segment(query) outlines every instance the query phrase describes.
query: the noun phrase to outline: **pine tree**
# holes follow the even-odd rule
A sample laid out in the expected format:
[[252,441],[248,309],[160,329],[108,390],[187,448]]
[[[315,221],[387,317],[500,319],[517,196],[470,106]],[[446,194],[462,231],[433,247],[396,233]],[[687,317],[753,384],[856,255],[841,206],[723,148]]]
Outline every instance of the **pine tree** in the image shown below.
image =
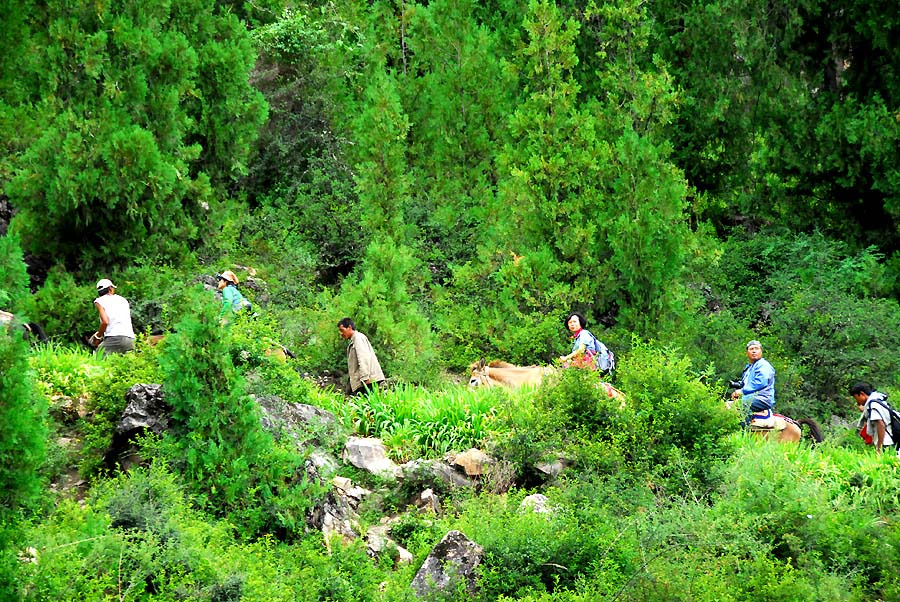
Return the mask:
[[0,91],[0,118],[19,120],[19,152],[11,162],[5,190],[20,213],[14,221],[28,249],[62,258],[110,261],[139,254],[177,254],[184,242],[196,238],[199,224],[209,227],[214,188],[225,186],[243,172],[248,149],[266,112],[261,96],[248,85],[248,74],[255,56],[245,29],[233,15],[218,12],[212,0],[192,0],[176,3],[154,1],[136,4],[122,0],[99,4],[80,0],[72,3],[52,3],[37,7],[27,16],[21,48],[29,58],[10,87]]
[[20,564],[16,557],[20,545],[17,525],[22,516],[38,499],[42,491],[43,483],[37,472],[45,457],[47,432],[46,415],[47,407],[45,397],[35,394],[35,385],[28,361],[28,345],[17,328],[11,328],[0,322],[0,438],[0,598],[17,599],[14,574]]

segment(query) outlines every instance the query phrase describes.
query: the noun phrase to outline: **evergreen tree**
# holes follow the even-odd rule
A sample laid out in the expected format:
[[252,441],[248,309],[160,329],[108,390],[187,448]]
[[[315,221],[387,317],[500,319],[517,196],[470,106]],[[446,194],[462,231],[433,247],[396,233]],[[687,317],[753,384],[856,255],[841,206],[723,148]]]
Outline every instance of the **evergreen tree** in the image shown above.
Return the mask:
[[407,136],[410,126],[409,118],[405,112],[396,89],[397,83],[392,73],[379,69],[376,65],[361,100],[358,117],[352,125],[357,147],[355,154],[357,192],[360,200],[362,213],[363,236],[371,233],[403,243],[411,240],[412,234],[405,216],[411,197],[411,181],[407,161]]
[[193,301],[198,310],[196,317],[189,316],[181,321],[160,357],[166,402],[170,404],[179,435],[168,442],[170,461],[181,466],[188,481],[208,508],[241,524],[248,535],[258,534],[262,529],[295,529],[303,522],[304,510],[316,501],[308,498],[309,492],[294,482],[295,477],[302,474],[302,458],[277,446],[270,434],[262,430],[259,405],[245,393],[243,378],[232,363],[229,334],[220,323],[214,304],[195,296]]
[[[351,168],[347,158],[348,135],[344,115],[354,113],[348,108],[350,93],[360,76],[360,30],[340,11],[320,11],[308,9],[288,12],[276,22],[252,32],[260,54],[253,75],[253,83],[265,95],[269,108],[269,118],[261,130],[247,176],[241,185],[255,213],[253,221],[261,228],[257,238],[274,253],[309,254],[317,259],[319,278],[327,284],[350,271],[366,248],[360,241],[345,235],[357,228],[362,221]],[[274,259],[282,264],[295,262]]]
[[31,304],[31,299],[27,269],[23,259],[22,252],[16,237],[9,236],[0,236],[0,309],[15,313],[25,311],[26,315]]
[[410,116],[409,155],[410,170],[417,183],[409,218],[421,227],[419,246],[433,273],[442,279],[448,277],[450,264],[459,264],[473,257],[479,241],[483,207],[493,204],[498,174],[495,149],[501,145],[515,97],[515,76],[504,64],[503,57],[508,51],[498,34],[476,19],[477,5],[470,0],[439,0],[416,8],[410,20],[407,39],[409,71],[398,90]]
[[840,5],[815,0],[795,3],[721,1],[717,2],[653,3],[659,53],[670,63],[684,95],[670,133],[678,162],[699,192],[696,210],[720,226],[743,224],[752,230],[770,222],[807,232],[813,227],[890,251],[900,246],[897,230],[900,213],[896,167],[900,145],[900,123],[894,118],[900,102],[900,88],[896,75],[900,66],[900,55],[891,41],[900,27],[895,5],[884,2],[852,2]]
[[16,557],[20,543],[17,525],[23,514],[38,500],[44,484],[37,471],[44,460],[47,434],[46,415],[46,401],[43,396],[35,394],[35,386],[28,360],[28,345],[19,331],[0,322],[0,427],[2,434],[0,438],[0,595],[5,599],[17,599],[15,572],[20,564]]
[[14,222],[29,250],[56,255],[59,259],[113,260],[136,254],[173,254],[196,236],[200,222],[208,226],[214,187],[224,186],[243,172],[245,158],[266,111],[259,93],[250,88],[247,77],[255,57],[246,30],[232,14],[218,12],[212,0],[136,3],[120,1],[100,4],[80,1],[72,3],[50,3],[26,13],[22,50],[31,58],[22,64],[14,85],[0,91],[2,117],[21,121],[18,152],[4,183],[13,204],[21,211]]
[[682,288],[686,253],[695,244],[687,223],[687,186],[683,173],[670,158],[672,149],[665,136],[669,125],[675,117],[677,94],[666,64],[658,59],[649,48],[652,21],[644,4],[636,0],[620,0],[595,6],[591,4],[586,12],[586,19],[598,19],[602,26],[593,32],[598,50],[596,76],[601,93],[594,106],[597,119],[602,125],[602,135],[614,145],[609,163],[602,168],[603,204],[597,208],[600,236],[608,242],[611,251],[608,264],[614,275],[613,290],[618,291],[623,323],[645,334],[663,333],[679,315],[684,298]]

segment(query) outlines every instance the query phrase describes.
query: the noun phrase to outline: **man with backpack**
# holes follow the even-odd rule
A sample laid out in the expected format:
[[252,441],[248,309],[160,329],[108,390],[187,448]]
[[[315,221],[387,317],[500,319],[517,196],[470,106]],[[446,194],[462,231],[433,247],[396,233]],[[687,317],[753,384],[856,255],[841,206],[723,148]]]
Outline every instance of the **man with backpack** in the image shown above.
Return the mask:
[[888,404],[886,395],[875,390],[869,383],[861,382],[853,385],[849,388],[849,393],[855,400],[859,409],[862,413],[857,427],[861,435],[867,442],[874,445],[877,453],[881,453],[886,448],[896,447],[893,430],[900,426],[900,414]]

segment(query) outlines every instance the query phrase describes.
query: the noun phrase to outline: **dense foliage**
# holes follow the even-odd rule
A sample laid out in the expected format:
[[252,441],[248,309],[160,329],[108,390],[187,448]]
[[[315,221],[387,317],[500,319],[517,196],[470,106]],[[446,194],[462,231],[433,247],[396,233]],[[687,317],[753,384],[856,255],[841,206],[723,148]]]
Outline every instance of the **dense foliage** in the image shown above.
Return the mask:
[[[347,436],[380,437],[393,461],[434,460],[477,446],[494,458],[477,491],[440,491],[443,513],[427,517],[405,507],[411,491],[343,465],[337,471],[374,491],[360,510],[363,529],[393,513],[391,535],[420,561],[448,529],[460,529],[486,549],[478,580],[483,600],[892,599],[899,597],[898,461],[874,455],[850,429],[858,413],[845,392],[860,379],[900,396],[900,56],[895,42],[900,16],[890,2],[737,2],[477,0],[303,2],[183,0],[42,3],[5,0],[0,9],[0,308],[17,316],[10,328],[0,322],[0,492],[0,587],[6,597],[27,599],[408,600],[413,569],[355,543],[324,546],[308,517],[328,499],[330,483],[309,478],[312,451],[339,456]],[[776,372],[777,410],[825,424],[828,440],[817,448],[768,446],[739,433],[740,418],[721,404],[727,381],[740,375],[749,339],[759,339]],[[463,391],[461,372],[479,358],[548,365],[571,348],[564,319],[575,310],[617,355],[624,402],[606,396],[590,371],[560,370],[538,388]],[[109,452],[131,385],[162,383],[173,414],[170,433],[133,441],[140,466],[127,472]],[[98,324],[94,282],[110,277],[131,306],[138,352],[121,357],[96,357],[82,341]],[[345,398],[345,344],[334,326],[346,315],[371,339],[390,384],[371,396]],[[334,421],[290,438],[271,428],[262,401],[327,409]],[[213,274],[232,269],[254,312],[224,327],[218,319]],[[25,320],[42,323],[52,344],[32,348],[18,335]],[[521,512],[521,499],[538,490],[551,498],[552,514]],[[148,333],[169,333],[162,344],[151,346]],[[538,467],[564,466],[556,480]]]

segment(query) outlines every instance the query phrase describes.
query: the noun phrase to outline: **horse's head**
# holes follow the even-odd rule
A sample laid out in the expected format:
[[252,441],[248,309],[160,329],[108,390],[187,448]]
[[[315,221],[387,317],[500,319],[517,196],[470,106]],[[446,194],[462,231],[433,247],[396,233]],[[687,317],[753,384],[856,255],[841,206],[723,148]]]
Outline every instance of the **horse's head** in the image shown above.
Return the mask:
[[480,385],[490,386],[490,381],[487,374],[487,367],[483,358],[478,361],[473,363],[470,367],[471,373],[470,379],[468,385],[471,389]]

